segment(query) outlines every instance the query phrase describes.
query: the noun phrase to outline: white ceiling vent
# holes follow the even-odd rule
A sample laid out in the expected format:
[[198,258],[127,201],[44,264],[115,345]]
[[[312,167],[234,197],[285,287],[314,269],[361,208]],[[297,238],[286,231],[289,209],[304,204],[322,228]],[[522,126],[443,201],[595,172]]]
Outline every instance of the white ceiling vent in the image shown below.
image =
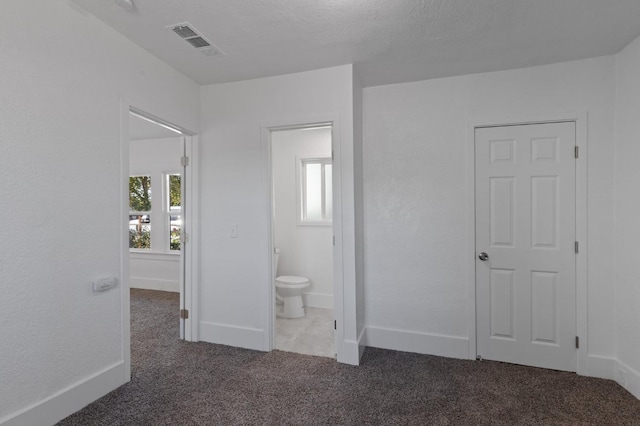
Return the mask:
[[167,26],[167,27],[199,51],[204,55],[210,57],[226,55],[223,51],[204,38],[193,26],[187,22],[186,22]]

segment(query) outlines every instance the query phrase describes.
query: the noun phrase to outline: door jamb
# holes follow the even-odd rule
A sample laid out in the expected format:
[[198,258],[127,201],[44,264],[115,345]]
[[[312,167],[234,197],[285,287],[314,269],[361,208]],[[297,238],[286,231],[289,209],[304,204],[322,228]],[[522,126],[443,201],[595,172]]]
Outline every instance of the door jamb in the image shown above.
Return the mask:
[[582,375],[589,375],[588,356],[588,306],[587,301],[588,279],[588,236],[587,227],[588,213],[587,206],[588,124],[588,112],[561,112],[555,113],[514,116],[478,117],[469,121],[467,125],[467,165],[467,203],[469,207],[467,213],[467,246],[469,295],[468,306],[469,359],[476,359],[477,354],[476,317],[475,234],[475,132],[477,128],[517,125],[555,123],[559,122],[574,122],[576,127],[576,144],[579,148],[579,157],[576,162],[576,216],[575,220],[576,232],[576,238],[580,243],[580,250],[576,257],[576,333],[580,338],[580,347],[577,351],[576,373]]
[[189,310],[189,318],[185,320],[185,341],[198,341],[198,314],[197,310],[199,269],[198,261],[199,257],[198,246],[198,190],[199,186],[198,177],[198,138],[196,134],[184,127],[174,124],[151,113],[154,109],[145,104],[121,96],[120,103],[120,210],[121,223],[120,262],[122,340],[121,344],[125,383],[131,380],[131,348],[129,276],[129,247],[128,226],[129,204],[129,136],[130,132],[129,123],[129,116],[130,110],[164,125],[180,130],[185,138],[186,154],[189,158],[189,165],[186,178],[187,185],[185,197],[190,203],[190,208],[185,210],[185,231],[189,236],[189,250],[186,250],[184,258],[186,272],[184,286],[185,308]]
[[269,279],[264,286],[265,290],[263,297],[266,305],[264,323],[266,327],[264,347],[268,351],[275,349],[275,297],[273,281],[275,274],[273,262],[273,214],[272,149],[271,132],[277,130],[292,130],[322,124],[332,124],[332,147],[333,159],[332,163],[333,201],[333,232],[335,239],[333,250],[333,315],[337,325],[334,340],[336,344],[335,350],[338,360],[341,352],[344,335],[344,304],[343,300],[344,288],[343,265],[342,206],[342,179],[339,130],[340,126],[339,117],[332,115],[295,119],[265,122],[261,123],[260,129],[261,135],[261,146],[264,151],[266,165],[264,194],[268,197],[267,204],[267,214],[269,231],[267,241]]

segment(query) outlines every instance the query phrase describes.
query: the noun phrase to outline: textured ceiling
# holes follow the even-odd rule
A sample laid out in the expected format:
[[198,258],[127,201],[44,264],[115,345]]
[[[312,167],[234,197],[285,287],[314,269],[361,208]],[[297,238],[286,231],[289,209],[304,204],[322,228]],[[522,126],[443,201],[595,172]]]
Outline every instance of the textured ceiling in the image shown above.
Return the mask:
[[[135,8],[128,12],[109,0],[72,0],[147,50],[202,84],[236,81],[354,63],[364,86],[370,86],[440,77],[547,64],[615,53],[640,34],[640,0],[159,0],[134,0]],[[187,20],[228,55],[210,58],[199,53],[165,27]]]

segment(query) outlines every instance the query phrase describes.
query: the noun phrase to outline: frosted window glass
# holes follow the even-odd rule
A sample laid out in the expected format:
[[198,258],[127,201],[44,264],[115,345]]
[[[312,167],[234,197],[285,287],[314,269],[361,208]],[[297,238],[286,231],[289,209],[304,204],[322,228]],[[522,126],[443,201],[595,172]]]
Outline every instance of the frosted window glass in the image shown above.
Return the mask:
[[317,164],[306,164],[306,219],[309,221],[322,221],[322,175],[321,164],[315,163]]
[[330,220],[332,219],[332,164],[324,164],[325,172],[325,219]]

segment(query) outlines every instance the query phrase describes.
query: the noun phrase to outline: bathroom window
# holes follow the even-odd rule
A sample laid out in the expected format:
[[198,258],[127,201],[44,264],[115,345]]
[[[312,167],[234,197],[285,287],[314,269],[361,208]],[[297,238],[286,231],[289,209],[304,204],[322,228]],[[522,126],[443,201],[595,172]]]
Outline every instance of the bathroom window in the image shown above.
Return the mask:
[[151,203],[152,199],[151,176],[131,176],[129,180],[129,189],[130,193],[129,200],[129,247],[132,249],[138,249],[147,250],[151,249]]
[[307,225],[331,225],[332,221],[332,167],[331,158],[307,158],[300,160],[300,180],[299,184],[300,190],[299,215],[300,223]]

